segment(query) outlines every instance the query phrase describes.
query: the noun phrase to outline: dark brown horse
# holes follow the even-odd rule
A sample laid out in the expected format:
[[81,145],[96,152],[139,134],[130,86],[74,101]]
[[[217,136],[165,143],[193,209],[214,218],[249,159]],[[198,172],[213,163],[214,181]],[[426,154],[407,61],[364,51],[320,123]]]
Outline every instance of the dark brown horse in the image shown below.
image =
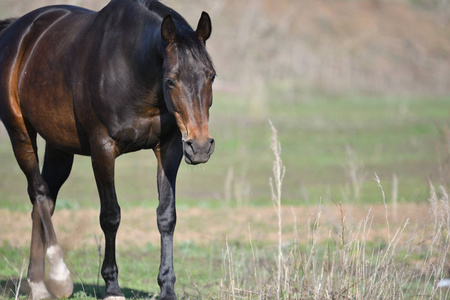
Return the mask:
[[[177,299],[174,290],[175,276],[173,268],[173,235],[176,221],[175,202],[175,179],[183,154],[188,164],[206,163],[214,149],[214,140],[210,137],[208,129],[209,109],[212,103],[212,86],[215,76],[213,65],[205,49],[205,43],[211,33],[211,22],[207,13],[202,14],[195,32],[179,14],[155,0],[113,0],[98,13],[72,6],[51,6],[36,10],[20,18],[0,21],[0,117],[8,132],[17,162],[27,178],[29,196],[33,205],[31,246],[28,276],[33,299],[43,299],[51,296],[66,297],[72,293],[73,287],[51,220],[58,192],[71,170],[74,154],[90,155],[101,202],[100,223],[105,235],[105,254],[101,273],[106,283],[105,298],[124,299],[119,287],[115,251],[115,240],[120,221],[120,211],[114,185],[114,161],[119,155],[142,149],[153,149],[158,163],[157,177],[159,197],[157,212],[157,225],[161,235],[161,259],[158,280],[161,290],[160,299]],[[39,169],[36,141],[37,133],[47,141],[42,174]],[[45,257],[49,263],[49,279],[45,285]]]

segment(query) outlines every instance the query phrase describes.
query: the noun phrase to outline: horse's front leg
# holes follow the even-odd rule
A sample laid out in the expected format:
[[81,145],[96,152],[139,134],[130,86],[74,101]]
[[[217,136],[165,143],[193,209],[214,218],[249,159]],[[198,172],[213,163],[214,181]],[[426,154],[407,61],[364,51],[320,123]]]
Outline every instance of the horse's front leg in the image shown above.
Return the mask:
[[161,237],[161,256],[160,267],[158,277],[158,283],[161,289],[160,299],[176,299],[176,295],[174,290],[174,286],[176,279],[173,266],[173,236],[176,223],[175,194],[175,186],[176,178],[182,155],[182,151],[181,136],[166,144],[161,144],[161,146],[154,150],[158,163],[158,173],[157,175],[158,183],[159,205],[157,209],[157,221],[158,227]]
[[121,215],[121,211],[117,200],[114,182],[114,173],[115,159],[117,156],[117,150],[113,141],[107,138],[97,142],[91,143],[91,159],[97,186],[101,203],[100,220],[100,224],[105,236],[105,253],[101,272],[102,276],[105,281],[105,299],[116,299],[114,300],[125,299],[124,295],[120,289],[118,282],[118,270],[116,262],[115,246],[116,238],[116,234],[120,223]]

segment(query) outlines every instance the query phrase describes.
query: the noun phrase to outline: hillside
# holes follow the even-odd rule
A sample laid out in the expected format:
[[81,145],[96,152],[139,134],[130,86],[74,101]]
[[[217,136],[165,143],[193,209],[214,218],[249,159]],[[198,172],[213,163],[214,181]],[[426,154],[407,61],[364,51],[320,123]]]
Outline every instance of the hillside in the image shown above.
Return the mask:
[[[218,59],[225,59],[228,63],[227,76],[234,74],[243,74],[245,83],[252,80],[279,81],[288,81],[289,87],[310,86],[336,92],[361,91],[382,94],[426,94],[438,95],[447,94],[450,90],[450,28],[445,20],[445,14],[398,2],[366,1],[350,1],[284,0],[276,2],[265,0],[254,0],[244,4],[226,5],[222,10],[223,19],[219,20],[220,37],[214,39],[213,52]],[[235,41],[231,43],[223,41]]]
[[[217,86],[219,90],[233,91],[251,88],[259,88],[268,84],[279,85],[292,89],[311,88],[335,92],[366,92],[387,95],[442,95],[450,93],[450,37],[449,14],[444,1],[428,7],[393,1],[337,1],[315,0],[281,0],[276,2],[268,0],[235,1],[196,1],[166,0],[166,4],[181,12],[194,26],[202,10],[210,11],[213,21],[213,36],[208,44],[220,76]],[[107,1],[76,0],[52,1],[48,0],[32,1],[17,1],[8,0],[0,2],[0,17],[19,15],[39,6],[58,3],[66,3],[100,9]]]

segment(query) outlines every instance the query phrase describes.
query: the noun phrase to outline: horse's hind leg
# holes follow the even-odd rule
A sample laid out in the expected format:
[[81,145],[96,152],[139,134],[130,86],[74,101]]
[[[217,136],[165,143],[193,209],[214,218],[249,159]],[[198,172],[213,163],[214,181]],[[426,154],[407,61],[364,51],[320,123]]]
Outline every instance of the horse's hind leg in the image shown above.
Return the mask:
[[20,167],[26,176],[28,183],[28,192],[33,206],[32,215],[32,233],[30,251],[30,257],[28,271],[28,280],[31,290],[32,300],[49,298],[50,295],[44,283],[45,275],[45,239],[40,215],[35,198],[35,188],[39,174],[39,170],[37,154],[36,137],[36,131],[27,129],[23,120],[18,118],[4,123],[9,134],[16,159]]
[[51,213],[54,209],[54,203],[51,199],[50,195],[50,191],[39,171],[39,165],[37,156],[36,133],[31,127],[25,125],[25,121],[21,118],[16,118],[5,123],[13,148],[15,156],[20,167],[26,176],[28,184],[28,193],[33,206],[32,218],[33,220],[32,235],[30,251],[30,259],[28,273],[28,280],[30,285],[33,300],[49,298],[50,295],[44,283],[45,275],[45,257],[47,249],[47,257],[51,256],[55,249],[60,249],[56,237],[51,219]]
[[[46,147],[44,163],[42,172],[42,176],[48,188],[50,199],[53,203],[50,209],[50,213],[52,216],[55,208],[57,195],[61,187],[68,177],[72,167],[74,155],[63,152],[56,149],[47,143]],[[70,296],[73,290],[73,284],[70,277],[70,273],[65,264],[63,258],[63,252],[59,244],[56,243],[48,247],[46,252],[46,256],[50,264],[49,279],[49,288],[52,294],[58,297],[66,297]]]

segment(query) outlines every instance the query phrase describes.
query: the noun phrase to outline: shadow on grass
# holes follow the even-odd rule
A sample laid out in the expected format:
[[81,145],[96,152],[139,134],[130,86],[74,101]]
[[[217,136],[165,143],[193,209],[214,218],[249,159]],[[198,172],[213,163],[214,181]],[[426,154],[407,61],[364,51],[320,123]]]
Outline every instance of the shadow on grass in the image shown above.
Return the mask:
[[[0,283],[0,299],[15,299],[17,289],[19,288],[19,295],[22,299],[28,296],[30,292],[30,288],[28,283],[26,279],[11,278],[6,280],[1,278]],[[80,299],[92,298],[97,299],[103,299],[104,293],[104,286],[99,287],[95,284],[74,283],[74,290],[72,295],[69,299],[79,298]],[[122,288],[122,292],[124,293],[126,299],[140,299],[144,298],[157,299],[154,294],[144,291],[126,288]],[[19,280],[20,282],[20,288],[19,285]]]

